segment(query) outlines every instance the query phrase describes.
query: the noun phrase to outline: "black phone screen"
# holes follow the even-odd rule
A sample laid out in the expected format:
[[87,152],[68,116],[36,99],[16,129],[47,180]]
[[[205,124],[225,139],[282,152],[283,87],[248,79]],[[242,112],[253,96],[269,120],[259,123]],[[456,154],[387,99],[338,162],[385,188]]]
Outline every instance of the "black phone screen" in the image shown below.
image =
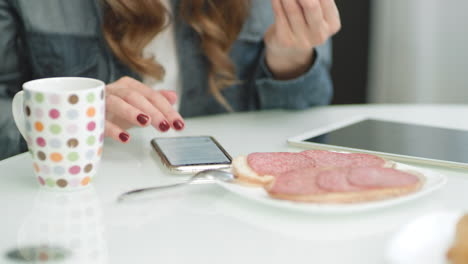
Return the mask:
[[223,148],[219,144],[216,140],[209,136],[196,136],[194,137],[181,137],[159,138],[155,138],[153,141],[153,145],[155,145],[166,158],[170,165],[175,166],[209,165],[214,164],[231,164],[231,158]]

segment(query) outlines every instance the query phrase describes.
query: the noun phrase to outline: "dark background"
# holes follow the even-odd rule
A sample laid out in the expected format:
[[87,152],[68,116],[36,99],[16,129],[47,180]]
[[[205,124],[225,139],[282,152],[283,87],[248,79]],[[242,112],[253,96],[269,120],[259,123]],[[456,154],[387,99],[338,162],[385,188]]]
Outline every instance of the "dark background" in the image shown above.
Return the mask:
[[333,39],[333,61],[332,76],[334,84],[335,92],[332,104],[347,104],[366,103],[367,91],[369,44],[371,0],[335,0],[340,12],[342,23],[342,29]]

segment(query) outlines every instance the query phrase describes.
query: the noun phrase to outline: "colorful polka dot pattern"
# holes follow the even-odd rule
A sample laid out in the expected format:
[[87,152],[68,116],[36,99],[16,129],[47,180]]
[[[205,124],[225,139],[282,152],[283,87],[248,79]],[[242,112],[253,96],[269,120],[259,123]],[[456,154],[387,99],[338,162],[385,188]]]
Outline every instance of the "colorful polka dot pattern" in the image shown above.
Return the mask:
[[33,160],[33,169],[41,186],[58,189],[66,189],[81,188],[89,185],[96,171],[97,164],[101,157],[104,138],[104,117],[105,97],[103,89],[96,89],[92,91],[60,94],[25,91],[24,112],[26,120],[26,128],[28,132],[27,141]]
[[76,179],[67,180],[67,179],[62,178],[56,179],[52,178],[48,178],[44,179],[42,176],[38,176],[38,178],[39,184],[43,186],[54,187],[64,188],[68,186],[78,187],[81,186],[88,186],[91,181],[92,181],[92,177],[88,176],[85,177],[80,180],[76,181]]

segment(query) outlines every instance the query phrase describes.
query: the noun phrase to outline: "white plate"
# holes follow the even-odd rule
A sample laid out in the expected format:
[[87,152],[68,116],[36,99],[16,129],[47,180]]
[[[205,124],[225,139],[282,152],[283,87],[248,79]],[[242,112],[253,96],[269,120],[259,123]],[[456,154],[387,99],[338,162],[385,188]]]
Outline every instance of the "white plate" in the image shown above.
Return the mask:
[[456,225],[463,214],[462,212],[450,211],[444,212],[437,212],[420,217],[411,222],[405,226],[393,237],[387,249],[386,256],[389,263],[394,264],[414,264],[418,263],[431,264],[449,264],[446,260],[446,253],[453,242],[455,237]]
[[418,172],[425,176],[425,182],[419,191],[404,196],[377,201],[349,204],[326,204],[304,203],[282,200],[271,198],[263,188],[247,187],[233,183],[219,182],[219,185],[232,192],[252,200],[271,206],[310,212],[323,213],[345,213],[369,210],[396,205],[425,196],[442,187],[447,182],[446,177],[431,170],[415,167],[400,163],[396,163],[396,168],[402,170],[410,170]]

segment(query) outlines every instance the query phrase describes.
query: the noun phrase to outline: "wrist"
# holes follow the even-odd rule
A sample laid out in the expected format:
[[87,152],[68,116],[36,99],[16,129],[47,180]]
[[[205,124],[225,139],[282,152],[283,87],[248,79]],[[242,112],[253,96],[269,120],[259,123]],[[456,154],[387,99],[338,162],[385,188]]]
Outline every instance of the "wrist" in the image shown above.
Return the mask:
[[313,49],[306,54],[277,54],[267,49],[266,52],[265,61],[266,65],[270,71],[273,75],[275,79],[282,80],[289,80],[294,79],[302,75],[308,71],[313,64],[315,60],[315,50]]

